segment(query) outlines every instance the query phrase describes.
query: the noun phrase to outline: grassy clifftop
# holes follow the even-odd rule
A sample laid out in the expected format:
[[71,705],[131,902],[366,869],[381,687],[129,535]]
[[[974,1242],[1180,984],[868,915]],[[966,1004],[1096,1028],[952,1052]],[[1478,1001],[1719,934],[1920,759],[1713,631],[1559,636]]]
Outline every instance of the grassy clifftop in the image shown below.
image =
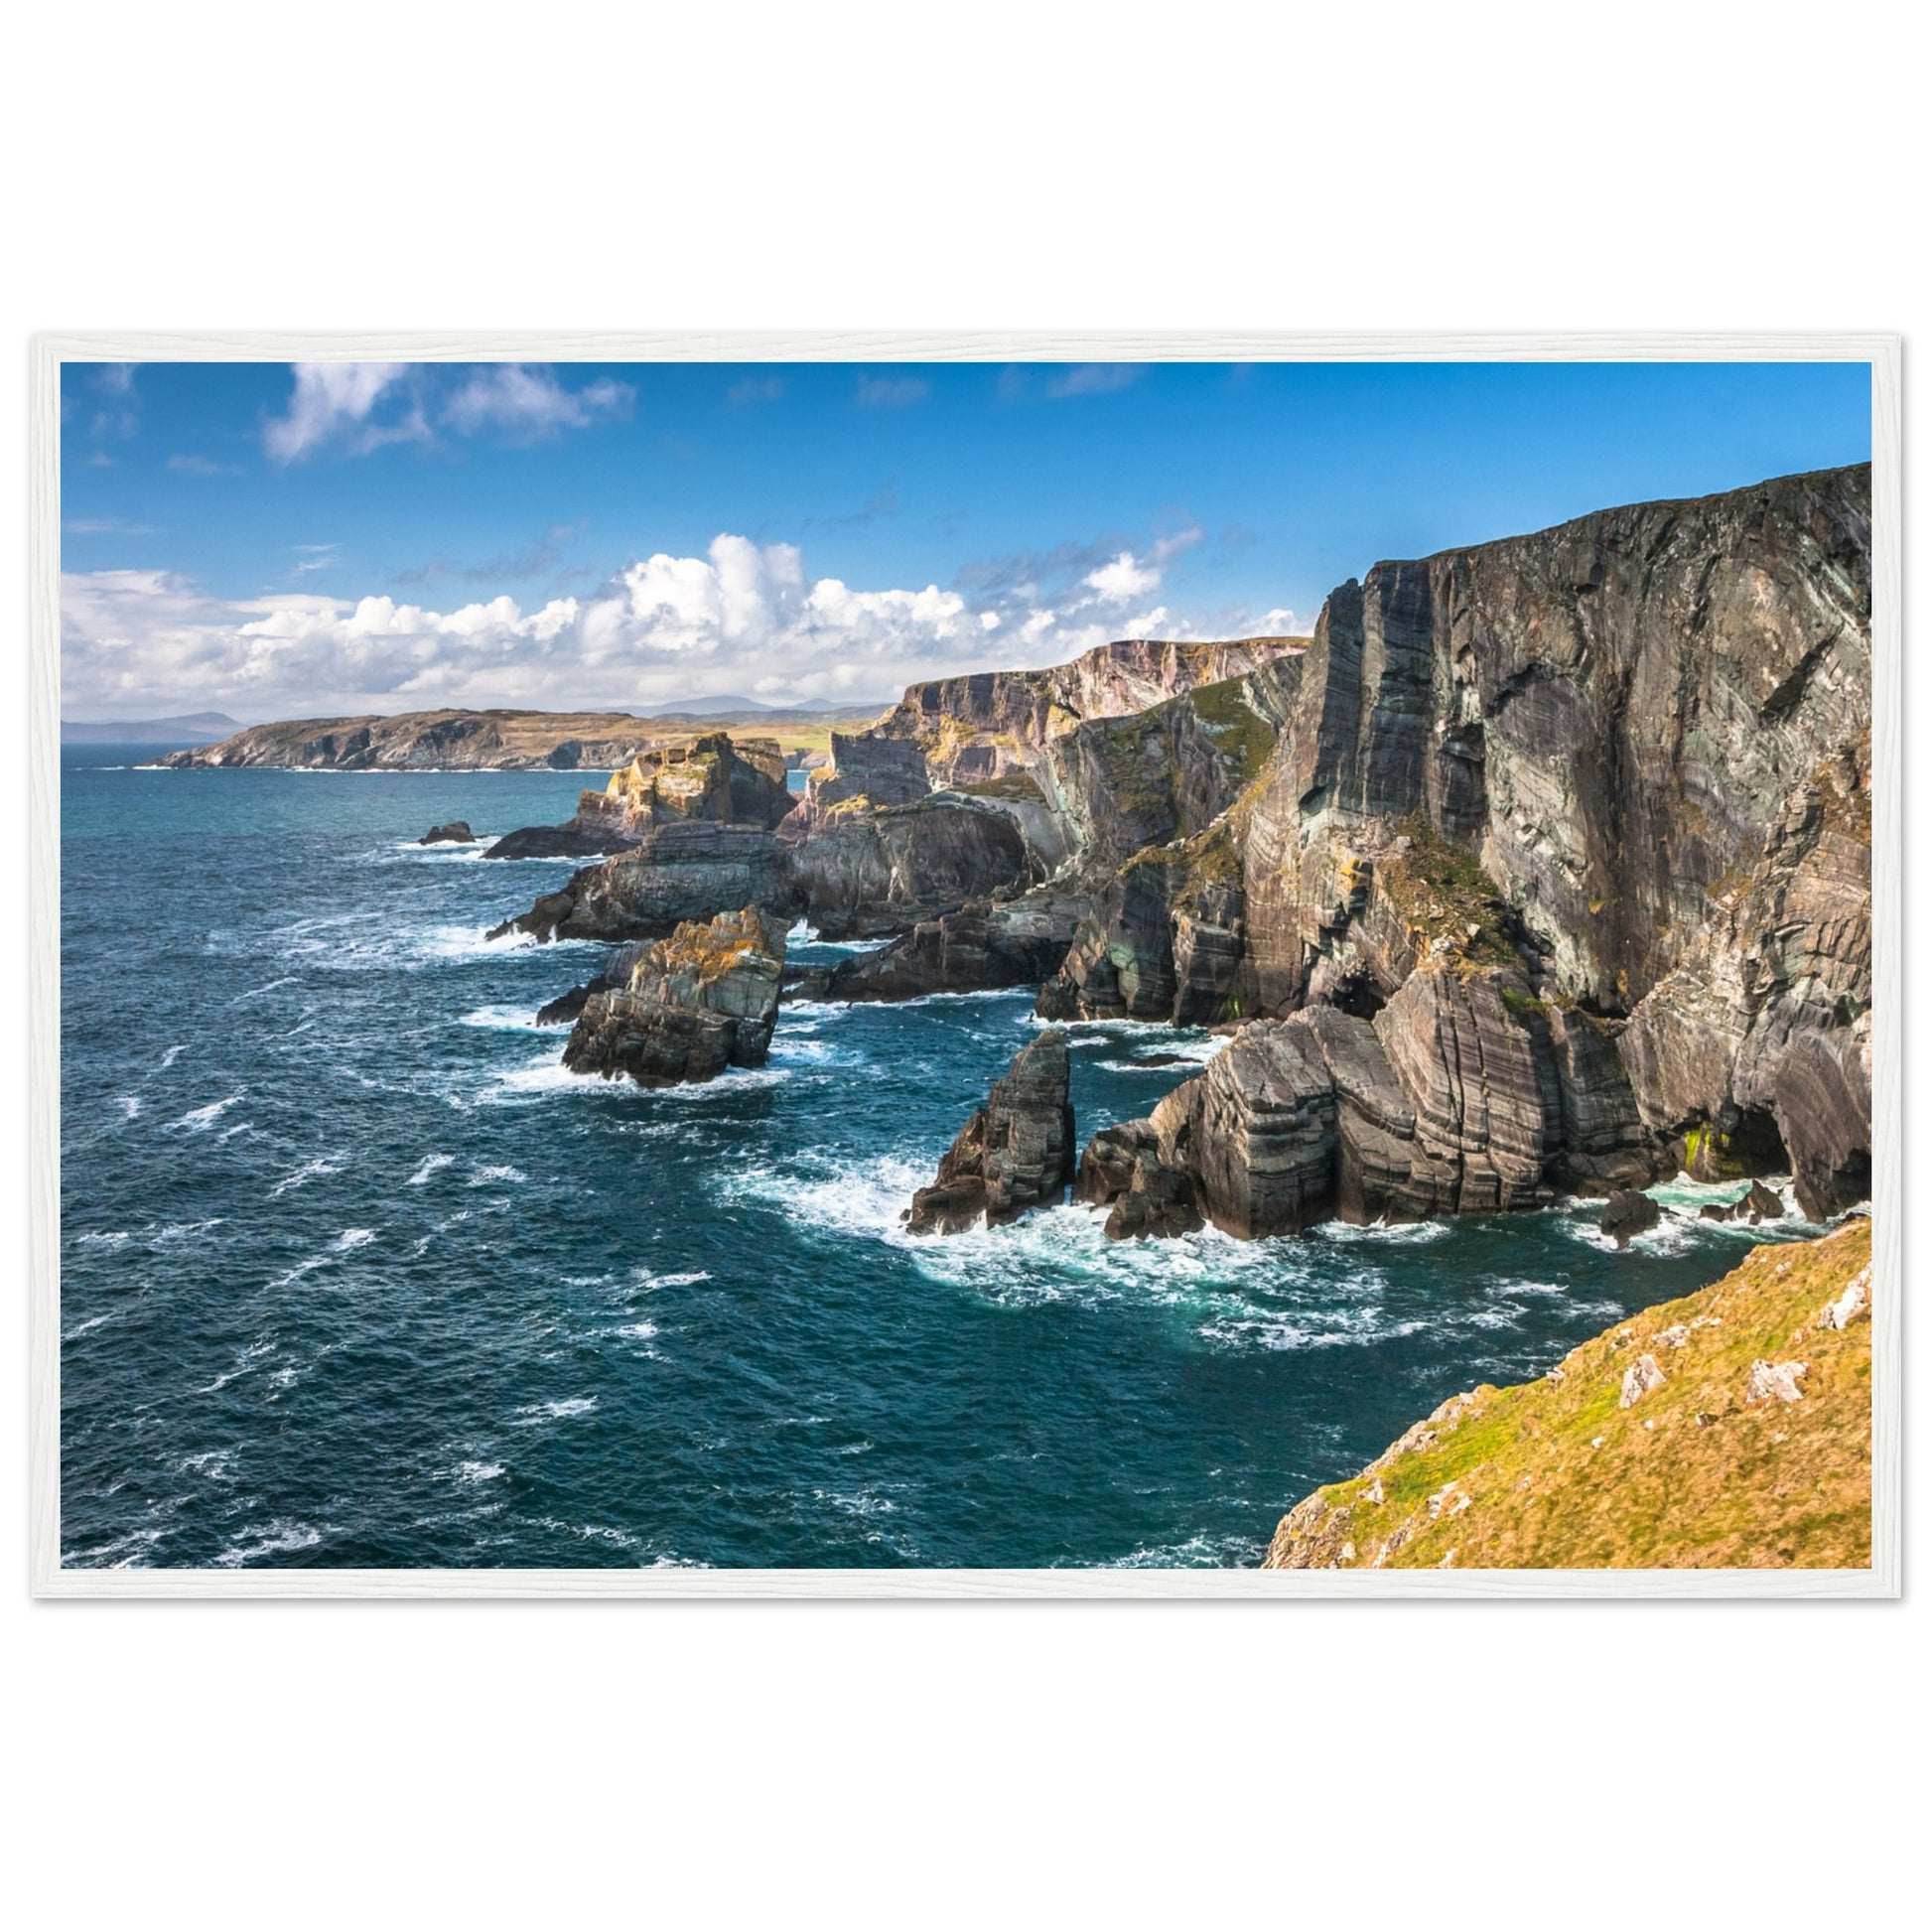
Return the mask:
[[1870,1226],[1860,1219],[1813,1243],[1759,1247],[1732,1273],[1699,1294],[1640,1312],[1582,1345],[1541,1381],[1500,1390],[1485,1386],[1446,1403],[1356,1477],[1314,1492],[1281,1521],[1265,1562],[1269,1568],[1866,1568],[1870,1561],[1871,1436]]

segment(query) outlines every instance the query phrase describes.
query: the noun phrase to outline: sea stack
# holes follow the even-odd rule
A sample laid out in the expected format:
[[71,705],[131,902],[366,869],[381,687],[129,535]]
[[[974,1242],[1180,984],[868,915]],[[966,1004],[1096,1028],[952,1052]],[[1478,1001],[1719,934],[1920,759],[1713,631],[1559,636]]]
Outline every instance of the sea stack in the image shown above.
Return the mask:
[[1045,1030],[1014,1058],[1007,1074],[993,1084],[986,1106],[976,1111],[940,1163],[934,1183],[917,1191],[902,1218],[915,1234],[961,1232],[980,1224],[994,1225],[1013,1220],[1030,1208],[1061,1202],[1075,1168],[1074,1115],[1069,1099],[1068,1035],[1060,1029]]
[[729,1066],[754,1067],[763,1063],[773,1028],[785,948],[784,926],[753,906],[700,923],[681,923],[671,936],[640,949],[624,986],[591,992],[567,1041],[562,1060],[571,1071],[611,1078],[627,1076],[646,1088],[711,1079]]

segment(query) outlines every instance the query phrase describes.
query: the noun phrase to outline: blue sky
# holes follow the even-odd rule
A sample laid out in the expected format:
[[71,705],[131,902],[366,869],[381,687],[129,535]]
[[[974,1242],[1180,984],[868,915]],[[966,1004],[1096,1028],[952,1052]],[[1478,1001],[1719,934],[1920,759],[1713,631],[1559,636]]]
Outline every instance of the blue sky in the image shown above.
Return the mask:
[[125,718],[214,707],[245,719],[451,704],[653,707],[724,694],[783,703],[876,705],[918,676],[1059,660],[1107,636],[1238,634],[1310,627],[1327,591],[1375,562],[1522,532],[1622,501],[1700,493],[1869,457],[1869,372],[1864,364],[420,365],[70,364],[63,374],[64,713]]

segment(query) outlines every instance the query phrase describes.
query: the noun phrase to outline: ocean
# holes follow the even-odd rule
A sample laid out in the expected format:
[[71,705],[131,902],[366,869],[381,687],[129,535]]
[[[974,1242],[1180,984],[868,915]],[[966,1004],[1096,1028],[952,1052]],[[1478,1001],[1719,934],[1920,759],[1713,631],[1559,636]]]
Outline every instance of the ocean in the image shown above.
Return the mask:
[[[1452,1392],[1531,1378],[1617,1316],[1712,1282],[1768,1232],[1674,1218],[1617,1254],[1585,1203],[1531,1215],[1240,1243],[1210,1231],[1173,1243],[1111,1244],[1091,1211],[1072,1205],[958,1238],[908,1238],[897,1216],[1035,1025],[1028,993],[938,997],[899,1006],[782,1006],[767,1067],[655,1093],[565,1074],[562,1029],[535,1029],[533,1010],[602,964],[603,947],[483,941],[483,930],[568,876],[568,861],[482,862],[479,847],[415,846],[426,827],[460,817],[484,836],[568,816],[585,773],[377,774],[141,770],[141,748],[66,746],[62,797],[62,1553],[71,1567],[1246,1566],[1258,1561],[1281,1513],[1313,1487],[1353,1472]],[[1203,1032],[1099,1024],[1071,1029],[1078,1136],[1139,1114],[1224,1043]],[[1735,1192],[1680,1182],[1654,1191],[1680,1208]],[[794,961],[838,957],[796,932]]]

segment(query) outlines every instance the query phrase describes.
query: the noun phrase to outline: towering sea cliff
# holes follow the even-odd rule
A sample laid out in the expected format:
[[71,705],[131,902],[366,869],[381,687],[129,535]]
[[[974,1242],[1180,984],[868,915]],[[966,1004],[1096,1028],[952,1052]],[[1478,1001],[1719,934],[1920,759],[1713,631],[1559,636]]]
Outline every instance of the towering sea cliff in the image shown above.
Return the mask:
[[1869,472],[1858,465],[1701,499],[1605,511],[1540,534],[1376,568],[1329,597],[1301,669],[1296,697],[1262,773],[1206,836],[1137,854],[1103,894],[1040,1006],[1049,1017],[1251,1018],[1330,1005],[1368,1020],[1425,1156],[1536,1175],[1527,1185],[1437,1191],[1437,1207],[1530,1204],[1549,1180],[1612,1184],[1649,1161],[1761,1172],[1789,1164],[1805,1210],[1821,1219],[1867,1192],[1869,1165]]

